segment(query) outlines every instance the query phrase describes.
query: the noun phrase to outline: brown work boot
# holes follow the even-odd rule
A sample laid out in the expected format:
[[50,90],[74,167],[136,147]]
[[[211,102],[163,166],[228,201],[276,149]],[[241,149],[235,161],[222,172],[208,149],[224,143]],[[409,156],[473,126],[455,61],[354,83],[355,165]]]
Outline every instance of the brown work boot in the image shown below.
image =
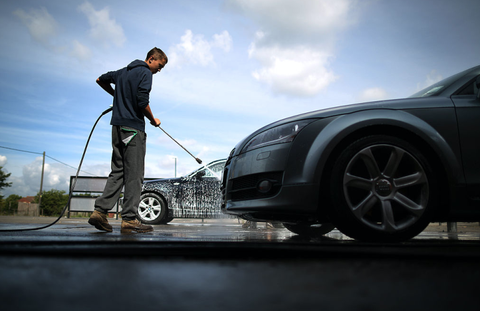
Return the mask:
[[105,213],[98,212],[97,210],[94,210],[88,221],[89,225],[95,226],[96,229],[109,232],[112,232],[112,227],[108,222],[107,218],[107,214]]
[[121,233],[141,233],[150,232],[154,230],[152,226],[142,224],[139,220],[135,219],[133,220],[122,220],[121,229]]

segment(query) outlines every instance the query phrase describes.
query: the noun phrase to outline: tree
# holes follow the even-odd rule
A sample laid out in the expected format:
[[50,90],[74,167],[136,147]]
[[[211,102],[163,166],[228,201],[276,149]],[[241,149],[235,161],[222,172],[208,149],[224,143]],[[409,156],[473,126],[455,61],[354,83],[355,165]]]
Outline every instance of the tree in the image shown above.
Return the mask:
[[9,196],[4,200],[4,206],[2,206],[2,213],[5,214],[10,215],[15,214],[15,213],[18,209],[18,201],[23,197],[15,194],[13,194]]
[[[0,166],[0,192],[5,188],[7,187],[11,187],[12,183],[6,182],[7,178],[12,174],[10,173],[8,173],[8,174],[3,171],[3,166]],[[2,208],[2,210],[5,205],[5,203],[3,199],[3,196],[0,194],[0,208]]]
[[[41,205],[40,208],[45,216],[59,216],[61,212],[67,203],[68,201],[68,196],[64,191],[53,189],[42,193]],[[38,203],[40,198],[40,193],[36,193],[35,202]]]
[[12,183],[10,182],[6,182],[7,178],[10,177],[11,173],[8,173],[8,174],[3,171],[3,166],[0,166],[0,191],[7,187],[11,187]]

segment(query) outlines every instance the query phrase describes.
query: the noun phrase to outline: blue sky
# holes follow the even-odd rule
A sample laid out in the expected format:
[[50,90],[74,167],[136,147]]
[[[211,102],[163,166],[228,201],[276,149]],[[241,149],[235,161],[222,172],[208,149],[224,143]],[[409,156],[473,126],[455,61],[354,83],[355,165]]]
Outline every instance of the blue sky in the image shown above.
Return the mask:
[[[69,177],[77,171],[63,164],[77,167],[91,128],[97,118],[112,102],[111,97],[95,84],[96,78],[105,72],[122,68],[135,59],[144,59],[147,52],[155,46],[165,50],[170,61],[162,72],[155,75],[150,99],[153,114],[162,121],[162,127],[205,163],[227,156],[236,143],[256,129],[281,118],[318,109],[365,101],[405,97],[443,78],[480,64],[479,18],[480,2],[476,0],[215,0],[140,1],[134,6],[130,0],[80,1],[17,0],[0,2],[0,36],[2,44],[0,51],[0,146],[34,152],[30,153],[0,148],[0,164],[11,176],[12,187],[4,189],[2,194],[34,195],[39,191],[42,161],[41,152],[47,152],[43,190],[57,189],[68,190]],[[147,125],[146,177],[173,177],[177,157],[177,175],[183,175],[200,167],[193,159],[158,129]],[[106,176],[110,170],[110,114],[102,118],[94,133],[82,167],[82,175]]]

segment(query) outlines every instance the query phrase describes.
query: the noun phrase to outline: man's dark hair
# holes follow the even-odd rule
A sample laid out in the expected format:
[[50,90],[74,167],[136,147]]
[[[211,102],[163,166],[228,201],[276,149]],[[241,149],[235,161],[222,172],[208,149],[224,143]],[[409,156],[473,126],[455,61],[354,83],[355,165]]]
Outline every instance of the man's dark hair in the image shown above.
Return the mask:
[[160,59],[164,59],[167,63],[168,61],[168,59],[165,53],[160,49],[156,47],[155,47],[149,51],[147,55],[146,60],[148,60],[152,55],[156,60]]

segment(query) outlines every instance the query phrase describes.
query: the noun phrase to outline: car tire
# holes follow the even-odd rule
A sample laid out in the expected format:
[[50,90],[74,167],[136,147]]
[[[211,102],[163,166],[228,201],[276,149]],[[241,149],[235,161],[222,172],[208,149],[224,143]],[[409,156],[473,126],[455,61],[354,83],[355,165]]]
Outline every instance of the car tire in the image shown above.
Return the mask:
[[320,237],[332,231],[335,227],[333,224],[329,223],[318,224],[302,223],[298,223],[294,224],[290,223],[283,223],[283,226],[292,232],[301,236],[309,237],[313,238],[316,237]]
[[429,223],[432,208],[436,203],[437,191],[436,180],[434,173],[424,155],[413,145],[402,139],[385,135],[371,135],[358,140],[352,143],[338,156],[331,173],[331,186],[332,202],[329,212],[329,217],[333,224],[343,233],[352,238],[359,240],[377,242],[398,242],[407,240],[414,237],[424,230]]
[[172,220],[168,218],[168,211],[167,206],[163,198],[157,194],[149,192],[141,195],[140,202],[137,212],[138,217],[142,223],[149,224],[165,224]]

